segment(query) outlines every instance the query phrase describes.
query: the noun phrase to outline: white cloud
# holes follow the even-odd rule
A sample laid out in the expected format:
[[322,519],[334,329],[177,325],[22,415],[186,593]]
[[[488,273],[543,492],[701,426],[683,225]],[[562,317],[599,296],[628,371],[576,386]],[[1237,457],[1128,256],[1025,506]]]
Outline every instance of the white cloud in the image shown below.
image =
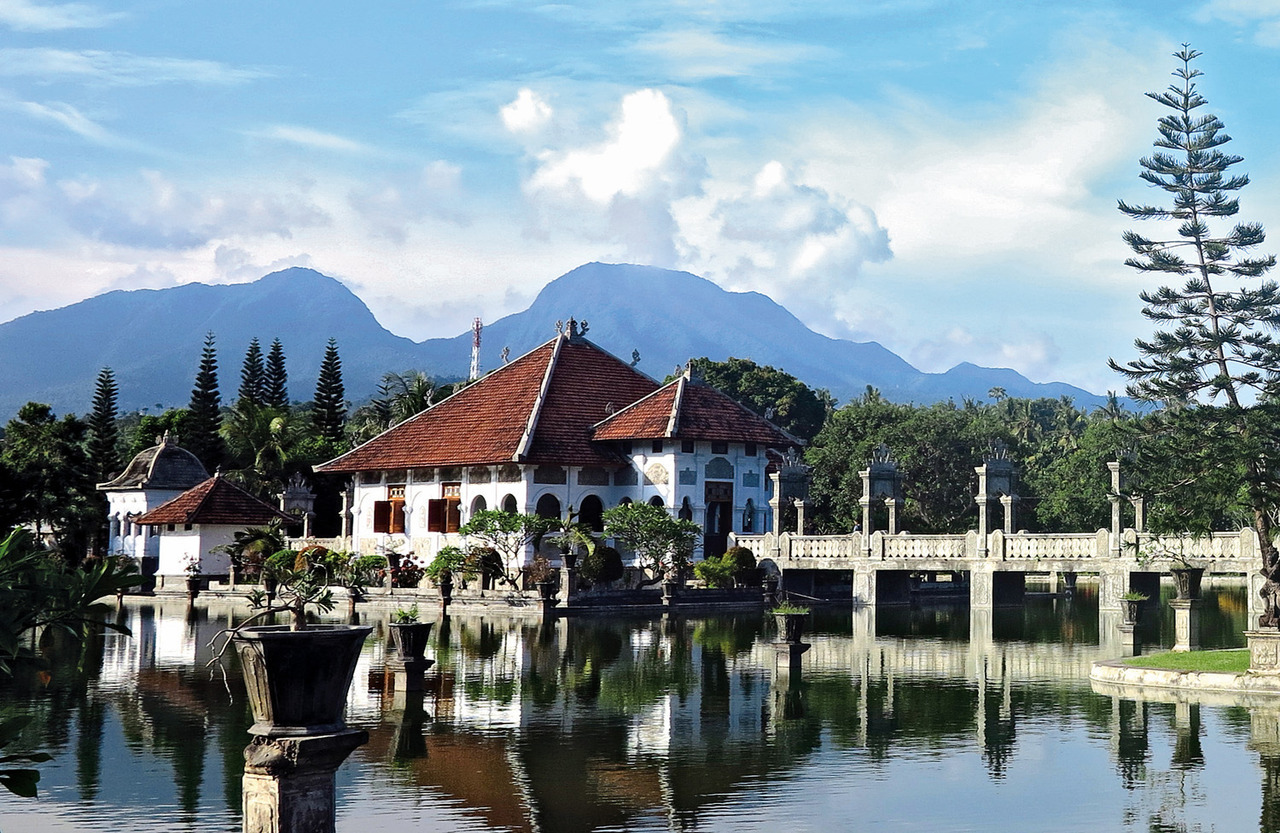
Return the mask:
[[521,88],[518,93],[516,99],[501,108],[500,117],[507,130],[515,134],[535,133],[550,121],[554,112],[549,104],[540,96],[530,88]]
[[269,75],[265,70],[232,67],[213,61],[178,58],[140,56],[128,53],[93,50],[71,51],[47,48],[2,48],[0,52],[0,76],[15,77],[34,77],[46,81],[58,78],[70,78],[117,86],[145,86],[167,83],[194,83],[227,85],[243,83]]
[[527,233],[545,239],[557,232],[602,244],[608,249],[598,256],[666,266],[674,265],[676,226],[670,210],[674,200],[697,193],[704,170],[702,161],[681,149],[682,126],[666,94],[649,88],[625,95],[618,116],[605,128],[605,139],[587,145],[538,151],[535,155],[535,168],[523,186],[535,216]]
[[461,188],[461,168],[440,159],[423,166],[416,177],[399,176],[372,183],[363,183],[351,189],[347,202],[374,234],[403,245],[414,229],[425,218],[441,219],[457,224],[468,223],[468,213],[463,207],[465,203]]
[[1196,18],[1203,23],[1219,20],[1241,27],[1255,26],[1252,39],[1260,45],[1267,47],[1280,47],[1280,3],[1275,0],[1211,0],[1197,12]]
[[830,49],[785,42],[770,42],[755,38],[731,37],[721,32],[705,29],[677,29],[645,33],[636,40],[630,51],[660,60],[670,77],[688,81],[704,81],[709,79],[751,77],[771,69],[813,59],[835,57]]
[[81,3],[47,4],[34,3],[29,0],[0,0],[0,23],[16,31],[29,32],[40,32],[102,27],[122,18],[124,14],[102,12],[90,5]]
[[611,126],[609,139],[597,145],[562,152],[548,151],[541,154],[539,168],[529,182],[529,189],[534,192],[576,189],[595,203],[606,204],[616,196],[633,197],[653,185],[654,181],[665,177],[667,163],[680,142],[681,130],[666,96],[660,91],[649,89],[629,94],[622,101],[620,118]]
[[47,104],[29,101],[15,102],[12,106],[32,117],[57,124],[73,133],[98,144],[117,144],[120,140],[105,128],[82,113],[72,105],[61,102],[54,102]]
[[708,185],[708,196],[684,201],[675,211],[681,228],[683,265],[735,289],[764,291],[802,316],[812,326],[837,331],[848,329],[837,321],[835,298],[845,296],[854,288],[865,263],[890,259],[889,237],[870,209],[835,193],[797,180],[777,159],[765,164],[746,187],[726,181]]
[[300,126],[286,125],[276,125],[257,131],[250,131],[245,134],[253,137],[269,139],[321,150],[358,154],[370,153],[373,149],[367,145],[338,135]]

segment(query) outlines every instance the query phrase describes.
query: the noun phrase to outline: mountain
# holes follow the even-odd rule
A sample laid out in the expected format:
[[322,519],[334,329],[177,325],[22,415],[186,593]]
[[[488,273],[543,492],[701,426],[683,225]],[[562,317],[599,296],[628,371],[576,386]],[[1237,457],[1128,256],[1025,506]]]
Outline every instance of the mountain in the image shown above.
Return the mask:
[[[927,403],[962,398],[987,399],[990,388],[1000,386],[1012,397],[1072,397],[1082,407],[1104,404],[1106,398],[1064,383],[1035,383],[1011,369],[984,368],[965,362],[942,374],[924,373],[878,343],[834,339],[812,331],[786,309],[760,292],[728,292],[710,281],[692,274],[644,266],[590,263],[547,283],[528,309],[484,326],[481,356],[482,371],[499,365],[501,348],[508,346],[512,359],[553,335],[552,323],[573,316],[590,322],[589,339],[627,361],[636,349],[641,353],[640,369],[659,380],[692,357],[747,358],[786,370],[814,388],[827,388],[842,402],[859,396],[871,385],[892,401]],[[428,364],[464,372],[470,360],[471,334],[422,342]]]
[[[384,330],[361,300],[340,282],[310,269],[294,268],[270,274],[253,283],[215,286],[192,284],[161,290],[114,291],[59,309],[30,314],[0,325],[0,416],[7,420],[25,401],[44,401],[60,413],[88,411],[98,370],[109,365],[116,374],[122,411],[186,405],[206,332],[216,333],[223,400],[234,399],[244,350],[255,335],[265,349],[277,336],[285,347],[293,399],[310,399],[326,340],[338,339],[348,398],[357,402],[373,394],[383,372],[419,369],[433,376],[464,377],[470,362],[471,333],[417,343]],[[640,266],[591,263],[547,283],[528,309],[485,326],[481,354],[482,371],[499,367],[504,346],[512,359],[552,337],[554,323],[572,316],[590,323],[589,339],[626,360],[638,349],[641,369],[659,380],[692,357],[743,357],[784,369],[814,387],[826,387],[842,402],[858,396],[871,384],[893,401],[929,402],[967,397],[985,399],[990,388],[998,385],[1014,397],[1071,396],[1080,407],[1101,404],[1103,398],[1063,383],[1034,383],[1015,372],[960,363],[942,375],[923,373],[878,343],[833,339],[811,331],[784,308],[760,293],[733,293],[690,273]]]

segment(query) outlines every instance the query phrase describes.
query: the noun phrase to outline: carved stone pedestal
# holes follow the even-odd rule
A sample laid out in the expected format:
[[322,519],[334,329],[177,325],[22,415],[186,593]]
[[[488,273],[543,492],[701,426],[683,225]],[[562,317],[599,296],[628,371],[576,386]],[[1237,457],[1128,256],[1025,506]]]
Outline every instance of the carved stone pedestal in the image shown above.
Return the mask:
[[1173,609],[1175,614],[1175,642],[1172,651],[1191,651],[1198,650],[1200,646],[1199,635],[1199,609],[1202,604],[1201,599],[1176,599],[1170,601],[1170,605]]
[[1121,655],[1126,657],[1137,656],[1140,651],[1140,644],[1136,632],[1136,623],[1121,623],[1118,625],[1119,631],[1119,646],[1121,651]]
[[393,657],[386,661],[386,669],[392,674],[394,689],[398,691],[421,691],[423,687],[423,680],[425,672],[434,664],[434,660],[429,659],[413,660],[401,660]]
[[1244,631],[1250,653],[1250,673],[1280,674],[1280,630],[1260,630]]
[[778,642],[773,644],[776,652],[775,665],[775,673],[779,678],[790,677],[799,678],[802,672],[802,655],[810,649],[811,644],[800,642]]
[[332,833],[335,828],[335,770],[354,750],[368,741],[368,733],[361,730],[345,730],[331,734],[275,738],[257,737],[244,749],[245,763],[243,779],[243,833]]

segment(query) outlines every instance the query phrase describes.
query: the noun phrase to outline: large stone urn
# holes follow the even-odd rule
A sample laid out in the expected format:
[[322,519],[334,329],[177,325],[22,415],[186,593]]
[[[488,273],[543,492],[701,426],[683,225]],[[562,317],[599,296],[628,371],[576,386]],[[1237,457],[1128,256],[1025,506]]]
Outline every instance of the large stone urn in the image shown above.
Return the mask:
[[1178,600],[1200,599],[1202,579],[1205,569],[1201,567],[1175,567],[1170,570],[1176,590]]
[[409,623],[391,623],[389,627],[392,645],[396,653],[396,658],[402,662],[421,662],[424,658],[424,651],[428,643],[429,635],[434,622],[411,622]]
[[372,630],[370,626],[333,625],[312,625],[296,632],[287,626],[261,626],[244,628],[232,636],[240,662],[255,723],[248,729],[251,734],[270,738],[325,734],[343,731],[345,727],[344,713],[347,698],[363,643]]

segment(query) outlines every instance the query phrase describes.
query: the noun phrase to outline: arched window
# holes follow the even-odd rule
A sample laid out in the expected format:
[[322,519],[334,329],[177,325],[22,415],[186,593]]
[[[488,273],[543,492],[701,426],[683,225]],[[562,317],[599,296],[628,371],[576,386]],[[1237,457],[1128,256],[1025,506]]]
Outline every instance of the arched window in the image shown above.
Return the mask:
[[487,502],[483,496],[476,496],[472,502],[470,511],[472,516],[479,512],[485,511],[487,508]]
[[603,504],[599,497],[591,494],[582,499],[578,514],[580,522],[589,526],[595,532],[603,532]]
[[508,494],[501,500],[501,511],[512,514],[517,514],[519,509],[517,501],[514,495]]
[[629,497],[623,497],[619,502],[619,506],[625,505],[629,505],[633,503],[632,499]]
[[655,495],[649,499],[648,503],[653,506],[661,507],[665,505],[663,499],[659,496]]
[[689,498],[685,497],[682,502],[681,508],[678,513],[678,517],[682,520],[692,521],[693,512]]
[[551,519],[561,519],[561,506],[560,502],[556,496],[551,494],[544,494],[537,502],[535,512],[539,517]]

